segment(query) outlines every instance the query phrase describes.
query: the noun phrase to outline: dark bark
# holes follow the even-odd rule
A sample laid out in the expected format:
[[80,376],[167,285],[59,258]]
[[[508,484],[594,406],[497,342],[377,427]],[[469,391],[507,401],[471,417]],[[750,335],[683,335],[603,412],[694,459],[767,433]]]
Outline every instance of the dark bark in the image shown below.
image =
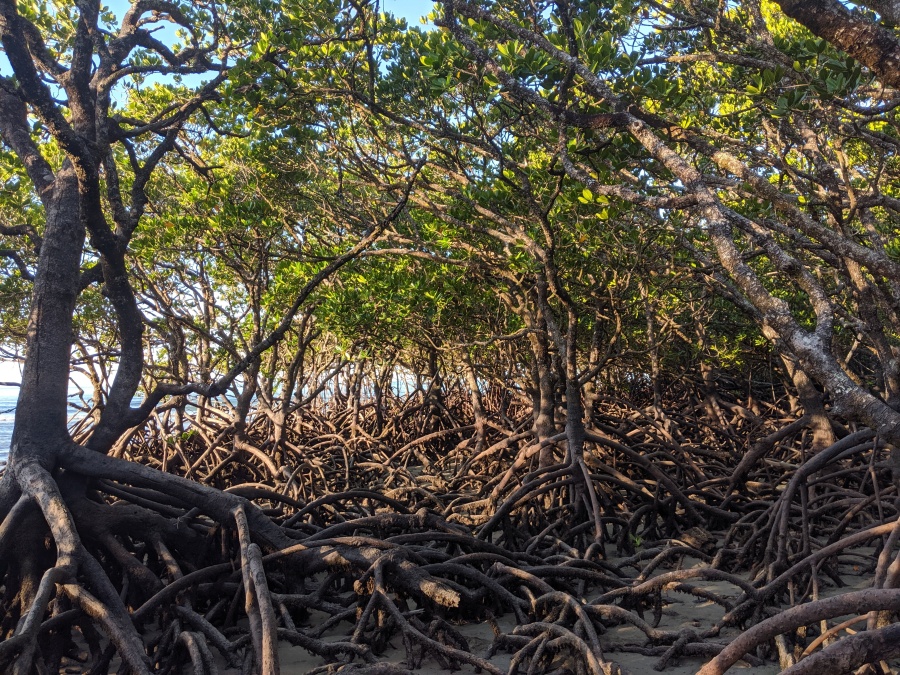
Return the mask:
[[556,434],[555,416],[556,404],[555,389],[548,341],[545,328],[541,327],[538,322],[541,318],[526,314],[525,318],[528,326],[533,331],[528,334],[533,358],[531,365],[532,375],[533,427],[537,440],[542,446],[539,456],[539,463],[542,468],[554,464],[553,446],[545,442]]
[[76,302],[82,249],[86,233],[82,224],[78,182],[73,165],[68,162],[58,173],[47,199],[45,233],[33,291],[26,347],[28,356],[25,362],[9,459],[13,464],[20,457],[40,457],[44,466],[51,467],[68,437],[66,424],[69,369],[73,334],[73,314]]
[[824,396],[805,372],[797,366],[796,362],[788,356],[783,356],[782,360],[797,390],[798,399],[812,434],[811,450],[815,453],[833,444],[836,440],[832,426],[825,409]]
[[708,663],[699,671],[698,675],[721,675],[745,654],[760,644],[790,630],[822,620],[853,613],[861,614],[869,611],[887,609],[896,611],[900,606],[900,590],[871,589],[851,593],[794,607],[760,623],[742,634],[728,645],[717,657]]
[[476,442],[473,451],[475,454],[482,452],[486,446],[486,425],[487,419],[476,372],[470,358],[466,354],[465,359],[465,376],[467,384],[475,422],[476,438]]
[[894,624],[880,629],[862,632],[839,641],[817,653],[811,655],[784,671],[784,675],[820,675],[828,673],[849,673],[863,665],[893,659],[900,653],[900,624]]
[[900,3],[896,0],[861,0],[860,5],[868,7],[877,12],[885,23],[891,26],[896,26],[900,20]]
[[[826,40],[872,70],[886,84],[893,87],[900,87],[900,42],[893,32],[849,11],[838,0],[776,0],[784,13],[803,25],[816,35]],[[897,19],[892,15],[891,20]]]

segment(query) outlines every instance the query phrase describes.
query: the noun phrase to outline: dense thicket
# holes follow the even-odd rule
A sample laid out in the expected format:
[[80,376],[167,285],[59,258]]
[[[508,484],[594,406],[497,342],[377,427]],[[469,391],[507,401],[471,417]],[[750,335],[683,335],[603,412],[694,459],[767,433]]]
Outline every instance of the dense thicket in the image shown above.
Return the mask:
[[[0,668],[15,673],[279,672],[287,643],[312,653],[315,672],[400,673],[426,663],[498,673],[610,673],[688,660],[709,675],[744,661],[789,672],[888,672],[900,652],[900,520],[898,514],[900,419],[900,249],[898,243],[898,14],[893,2],[839,2],[441,1],[423,29],[360,2],[137,2],[113,12],[96,2],[20,3],[0,0],[0,179],[0,305],[3,352],[24,362],[14,435],[0,486]],[[722,608],[678,623],[676,593]]]

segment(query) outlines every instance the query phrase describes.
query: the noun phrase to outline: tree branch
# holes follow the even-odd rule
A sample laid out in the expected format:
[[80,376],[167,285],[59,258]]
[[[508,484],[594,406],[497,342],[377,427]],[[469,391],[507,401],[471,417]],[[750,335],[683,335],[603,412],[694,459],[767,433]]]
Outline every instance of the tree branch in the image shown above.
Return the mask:
[[[817,35],[843,51],[870,69],[886,84],[893,87],[900,87],[900,42],[894,33],[848,10],[837,0],[776,0],[784,13]],[[869,5],[885,5],[889,3],[873,3]]]

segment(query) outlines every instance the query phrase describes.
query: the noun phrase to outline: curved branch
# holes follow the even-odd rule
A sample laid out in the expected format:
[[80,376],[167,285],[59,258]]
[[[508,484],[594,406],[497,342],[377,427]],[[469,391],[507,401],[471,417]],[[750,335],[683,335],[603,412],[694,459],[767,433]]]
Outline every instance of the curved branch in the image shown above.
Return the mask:
[[305,284],[276,328],[234,365],[230,371],[208,386],[193,383],[185,385],[160,384],[149,394],[139,408],[130,409],[120,422],[123,431],[140,423],[147,418],[159,402],[166,396],[181,396],[193,393],[212,398],[225,392],[232,382],[266,351],[283,339],[293,322],[294,318],[311,294],[329,277],[357,257],[381,236],[385,228],[404,212],[413,186],[424,162],[418,162],[401,199],[387,216],[362,239],[350,249],[334,259]]
[[[27,116],[27,109],[25,103],[13,89],[12,81],[3,77],[0,81],[0,135],[5,143],[12,149],[23,163],[29,177],[42,200],[45,201],[54,182],[55,176],[49,164],[43,156],[31,136]],[[2,234],[23,234],[28,232],[19,232],[17,228],[4,228]]]
[[708,663],[699,671],[697,675],[721,675],[745,654],[757,646],[781,634],[798,627],[811,624],[822,620],[850,614],[861,614],[871,611],[889,610],[894,611],[900,610],[900,589],[870,589],[850,593],[794,607],[760,623],[746,631],[729,644],[718,656]]
[[783,12],[818,36],[826,40],[872,70],[884,83],[893,87],[900,87],[900,42],[894,33],[848,10],[837,0],[775,0]]

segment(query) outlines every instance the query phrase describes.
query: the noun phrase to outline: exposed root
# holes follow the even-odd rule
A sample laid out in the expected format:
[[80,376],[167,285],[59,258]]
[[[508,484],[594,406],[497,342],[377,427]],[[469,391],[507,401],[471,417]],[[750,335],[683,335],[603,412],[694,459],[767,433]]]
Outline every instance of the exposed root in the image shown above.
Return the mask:
[[[397,675],[430,661],[443,668],[503,673],[615,673],[617,654],[644,654],[658,671],[682,659],[710,659],[702,674],[722,673],[741,658],[758,666],[778,651],[794,672],[811,672],[832,664],[850,667],[897,656],[892,647],[900,603],[900,525],[881,447],[867,430],[850,434],[808,459],[789,444],[799,427],[775,436],[756,464],[739,463],[740,480],[733,480],[731,456],[692,454],[698,446],[671,420],[661,427],[607,419],[588,435],[589,452],[582,461],[536,466],[535,440],[524,432],[500,434],[473,458],[465,445],[441,446],[455,435],[435,430],[390,452],[374,434],[355,434],[352,447],[335,426],[326,445],[286,435],[284,443],[306,447],[302,458],[286,452],[272,471],[271,461],[257,465],[251,481],[232,483],[226,491],[147,466],[72,446],[59,455],[62,472],[52,475],[36,463],[19,462],[13,476],[20,495],[0,528],[0,548],[9,579],[21,579],[17,593],[4,593],[5,639],[0,644],[0,668],[14,673],[57,672],[77,656],[91,674],[108,672],[115,658],[135,673],[220,672],[279,673],[279,642],[296,645],[321,659],[312,672]],[[719,621],[696,627],[658,625],[677,597],[719,606]],[[863,564],[875,588],[821,599],[825,584],[841,582],[842,569]],[[211,466],[210,482],[236,479],[207,448],[182,446],[183,470]],[[492,624],[495,638],[485,653],[473,648],[459,626],[476,622]],[[13,526],[39,517],[26,546],[32,553],[17,560]],[[404,667],[385,662],[385,653],[401,645]],[[634,628],[643,640],[607,639],[626,627]],[[874,541],[881,549],[874,559],[856,553]],[[849,639],[843,635],[862,623],[870,629]],[[755,626],[728,642],[728,636],[754,622]]]

